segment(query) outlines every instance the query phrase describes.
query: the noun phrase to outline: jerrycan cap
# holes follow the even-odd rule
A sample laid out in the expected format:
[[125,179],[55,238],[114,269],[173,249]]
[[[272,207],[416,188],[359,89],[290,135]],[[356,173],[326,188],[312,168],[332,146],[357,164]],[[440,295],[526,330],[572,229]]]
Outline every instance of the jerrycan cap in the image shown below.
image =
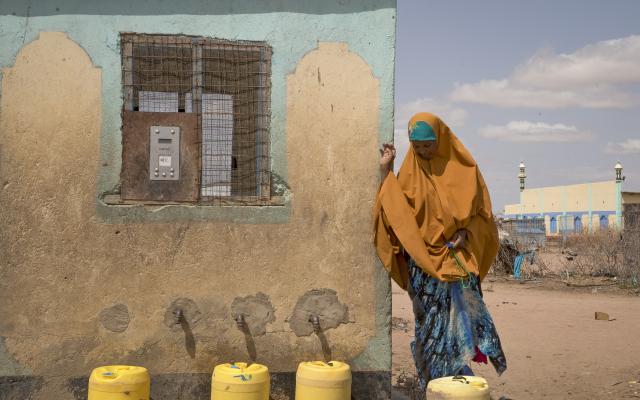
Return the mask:
[[473,399],[476,399],[478,395],[486,394],[488,400],[489,386],[487,382],[484,378],[476,376],[464,376],[458,375],[435,379],[430,381],[427,386],[427,393],[447,395],[455,395],[459,397],[452,397],[455,398],[467,398],[463,396],[472,396]]
[[264,382],[269,380],[269,372],[267,367],[263,365],[255,363],[234,362],[232,363],[226,363],[217,365],[214,369],[213,375],[215,380],[220,381],[240,383],[247,383],[251,382],[255,383],[260,382]]
[[319,361],[300,362],[297,372],[297,378],[299,379],[317,381],[334,382],[351,381],[351,372],[350,367],[348,364],[338,361],[331,361],[329,362]]
[[150,384],[150,380],[148,372],[146,368],[137,366],[116,365],[104,366],[96,368],[92,371],[89,381],[89,386],[94,390],[106,392],[111,392],[134,391]]

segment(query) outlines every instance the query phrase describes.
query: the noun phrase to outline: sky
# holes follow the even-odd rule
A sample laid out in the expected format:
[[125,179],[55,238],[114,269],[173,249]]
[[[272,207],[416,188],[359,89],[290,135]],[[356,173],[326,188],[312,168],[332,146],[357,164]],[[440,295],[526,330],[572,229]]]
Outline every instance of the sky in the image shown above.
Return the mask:
[[526,188],[615,180],[614,164],[620,159],[626,178],[623,191],[640,191],[640,1],[630,0],[597,1],[591,0],[481,0],[398,0],[395,104],[395,143],[398,150],[397,171],[408,148],[407,122],[414,113],[422,111],[432,112],[445,121],[470,151],[477,162],[490,190],[494,212],[501,212],[506,204],[517,203],[519,198],[518,166],[521,160],[526,164]]

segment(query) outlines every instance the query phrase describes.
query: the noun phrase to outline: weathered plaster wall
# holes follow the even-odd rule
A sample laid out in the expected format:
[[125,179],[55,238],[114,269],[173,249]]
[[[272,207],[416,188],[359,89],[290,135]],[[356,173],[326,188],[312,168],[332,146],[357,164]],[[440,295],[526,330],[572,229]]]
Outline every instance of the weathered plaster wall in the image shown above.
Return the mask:
[[[313,289],[332,289],[348,311],[347,323],[325,332],[334,358],[350,361],[356,370],[389,371],[390,363],[388,278],[376,262],[370,240],[370,213],[377,180],[377,147],[380,140],[389,140],[392,130],[393,33],[395,10],[389,7],[356,14],[316,15],[286,13],[215,16],[216,23],[204,16],[86,16],[0,17],[0,62],[3,66],[0,117],[0,299],[0,375],[28,375],[47,379],[28,383],[36,398],[69,397],[69,377],[86,376],[94,366],[112,363],[133,363],[148,366],[153,374],[182,373],[209,373],[215,363],[249,357],[244,334],[236,326],[231,305],[257,298],[273,316],[264,318],[265,335],[253,338],[257,357],[274,371],[293,371],[301,359],[322,358],[322,345],[316,336],[296,336],[288,322],[299,299]],[[112,208],[98,202],[98,194],[116,185],[120,162],[120,63],[117,31],[181,33],[230,38],[266,40],[274,47],[272,93],[272,168],[291,188],[286,207],[215,207]],[[188,308],[188,330],[170,324],[174,304]]]
[[[305,54],[315,49],[320,41],[348,43],[351,50],[364,59],[380,82],[379,140],[390,141],[393,137],[393,84],[395,37],[395,1],[348,1],[304,2],[310,13],[300,13],[300,5],[293,1],[271,1],[271,8],[254,1],[255,13],[251,13],[249,4],[243,3],[238,7],[244,14],[234,14],[233,1],[223,2],[232,5],[225,8],[227,13],[213,16],[207,2],[186,2],[183,15],[140,15],[140,10],[133,15],[124,14],[131,6],[121,7],[123,15],[93,15],[89,14],[94,8],[102,12],[105,7],[98,4],[81,6],[89,15],[60,14],[75,7],[73,0],[66,0],[56,7],[61,11],[56,11],[46,2],[35,2],[27,13],[22,3],[2,7],[3,12],[18,14],[0,16],[0,67],[12,66],[15,56],[23,45],[35,39],[40,31],[64,31],[88,53],[94,64],[102,69],[102,95],[101,160],[97,186],[97,195],[114,189],[118,185],[121,161],[120,114],[122,101],[119,32],[182,34],[232,39],[267,41],[274,49],[272,58],[271,139],[272,172],[287,181],[288,171],[285,146],[286,76],[294,70],[299,59]],[[130,207],[122,208],[107,207],[99,203],[98,215],[109,222],[119,219],[130,221],[170,221],[201,218],[253,223],[286,221],[290,214],[290,207],[232,208],[204,208],[168,207],[156,209]],[[148,3],[148,14],[154,14],[154,4]],[[167,4],[158,0],[158,8],[162,9]],[[268,13],[265,8],[280,10]],[[367,11],[353,12],[354,7]],[[19,17],[23,14],[36,16]]]
[[622,192],[622,203],[625,204],[640,204],[640,193],[636,192]]

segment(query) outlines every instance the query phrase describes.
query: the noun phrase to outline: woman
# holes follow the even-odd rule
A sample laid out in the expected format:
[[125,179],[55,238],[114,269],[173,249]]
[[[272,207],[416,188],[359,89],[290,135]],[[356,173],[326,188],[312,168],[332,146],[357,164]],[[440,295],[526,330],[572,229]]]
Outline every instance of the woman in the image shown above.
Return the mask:
[[412,298],[415,317],[415,340],[411,346],[421,384],[424,388],[429,380],[445,376],[460,375],[471,375],[470,361],[486,362],[489,358],[499,375],[506,370],[506,362],[494,324],[482,299],[480,282],[487,273],[498,249],[498,238],[488,191],[481,174],[471,155],[449,128],[437,116],[427,113],[418,113],[410,120],[408,129],[411,144],[397,177],[390,171],[395,152],[394,146],[386,144],[381,151],[382,184],[378,193],[375,209],[374,240],[378,256],[392,277]]

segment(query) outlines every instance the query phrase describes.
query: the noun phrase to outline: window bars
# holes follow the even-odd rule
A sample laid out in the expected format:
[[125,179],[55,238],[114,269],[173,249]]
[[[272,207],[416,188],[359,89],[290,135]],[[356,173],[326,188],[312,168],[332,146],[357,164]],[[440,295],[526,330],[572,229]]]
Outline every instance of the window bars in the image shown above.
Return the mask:
[[199,203],[226,202],[253,204],[262,204],[270,199],[270,172],[269,149],[271,48],[263,42],[232,41],[183,36],[131,34],[121,34],[124,101],[124,109],[138,112],[195,113],[198,119],[200,166]]

